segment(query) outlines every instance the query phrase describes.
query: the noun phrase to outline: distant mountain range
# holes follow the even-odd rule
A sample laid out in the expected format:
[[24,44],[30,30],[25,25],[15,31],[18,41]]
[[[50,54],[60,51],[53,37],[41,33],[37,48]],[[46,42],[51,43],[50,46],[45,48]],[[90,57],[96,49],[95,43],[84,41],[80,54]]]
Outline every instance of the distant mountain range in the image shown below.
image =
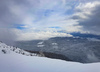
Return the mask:
[[74,33],[74,37],[57,37],[51,38],[47,40],[38,40],[28,41],[24,41],[16,42],[16,46],[25,50],[32,51],[37,51],[37,52],[39,51],[49,53],[53,53],[63,55],[65,56],[70,60],[83,63],[89,63],[96,62],[100,62],[100,40],[94,39],[96,38],[94,37],[99,38],[99,36],[92,35],[88,35],[88,33],[85,37],[85,34],[78,34],[77,32],[76,36]]
[[74,32],[73,33],[69,33],[75,37],[79,37],[88,38],[95,38],[100,39],[100,35],[96,35],[92,34],[81,33],[77,32],[78,33]]

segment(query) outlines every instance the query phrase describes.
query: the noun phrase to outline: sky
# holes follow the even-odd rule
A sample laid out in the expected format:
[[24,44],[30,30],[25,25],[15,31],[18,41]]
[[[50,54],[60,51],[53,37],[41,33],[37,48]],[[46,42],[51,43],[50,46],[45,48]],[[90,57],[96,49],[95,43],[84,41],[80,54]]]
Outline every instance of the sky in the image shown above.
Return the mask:
[[72,35],[70,33],[76,32],[85,33],[100,35],[100,15],[100,0],[0,0],[0,40],[5,41],[20,41],[24,40],[24,41],[40,39],[47,39],[53,37],[57,37],[61,36],[62,37],[72,37]]

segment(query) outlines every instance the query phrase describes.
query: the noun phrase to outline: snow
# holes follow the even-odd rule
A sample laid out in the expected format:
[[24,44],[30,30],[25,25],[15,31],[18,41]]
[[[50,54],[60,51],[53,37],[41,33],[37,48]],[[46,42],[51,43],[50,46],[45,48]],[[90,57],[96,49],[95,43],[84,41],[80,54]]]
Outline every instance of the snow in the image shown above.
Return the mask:
[[[84,64],[76,62],[69,62],[61,60],[47,58],[45,57],[32,56],[28,56],[17,53],[16,52],[11,50],[9,48],[5,48],[10,46],[8,46],[3,43],[1,43],[0,46],[0,72],[100,72],[100,63],[96,63]],[[4,48],[7,52],[8,53],[3,53],[2,51]]]
[[52,45],[59,45],[56,43],[52,43]]
[[44,47],[46,45],[37,45],[37,47]]
[[45,42],[42,41],[37,44],[43,44]]
[[28,56],[40,56],[38,54],[30,53],[19,48],[13,46],[9,46],[1,42],[0,43],[0,54],[4,53],[5,54],[16,53]]
[[86,38],[90,41],[100,41],[100,39],[92,38]]
[[52,43],[52,46],[54,49],[58,49],[58,44],[56,43]]
[[42,44],[45,43],[43,41],[38,43],[37,42],[37,47],[43,47],[46,46]]

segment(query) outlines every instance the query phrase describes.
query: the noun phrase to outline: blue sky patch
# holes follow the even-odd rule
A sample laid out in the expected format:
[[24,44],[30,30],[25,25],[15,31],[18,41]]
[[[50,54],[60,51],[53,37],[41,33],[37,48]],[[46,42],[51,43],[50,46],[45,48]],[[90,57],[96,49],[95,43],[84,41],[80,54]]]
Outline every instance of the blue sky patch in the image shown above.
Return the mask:
[[15,28],[18,29],[22,30],[25,29],[26,29],[25,25],[21,24],[16,24]]
[[61,29],[61,27],[56,26],[54,27],[48,27],[50,28]]

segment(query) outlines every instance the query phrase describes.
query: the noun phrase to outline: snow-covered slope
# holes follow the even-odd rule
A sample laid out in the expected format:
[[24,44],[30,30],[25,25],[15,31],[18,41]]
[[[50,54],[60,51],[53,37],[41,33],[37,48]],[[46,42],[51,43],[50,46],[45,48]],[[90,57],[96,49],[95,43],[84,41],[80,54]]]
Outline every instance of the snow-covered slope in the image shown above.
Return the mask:
[[0,54],[10,54],[15,53],[24,55],[29,56],[39,56],[39,55],[34,53],[30,53],[19,48],[13,46],[9,46],[4,43],[0,42]]
[[[5,45],[7,44],[1,43],[0,44],[0,72],[100,72],[100,63],[84,64],[79,63],[75,62],[69,62],[60,60],[47,58],[43,57],[33,56],[25,56],[27,55],[26,53],[28,52],[23,51],[19,52],[21,50],[17,48],[16,50],[13,51],[13,49],[15,49],[15,48]],[[26,55],[21,54],[24,52],[25,54]],[[28,54],[30,54],[29,52]],[[2,51],[3,50],[5,51]]]

